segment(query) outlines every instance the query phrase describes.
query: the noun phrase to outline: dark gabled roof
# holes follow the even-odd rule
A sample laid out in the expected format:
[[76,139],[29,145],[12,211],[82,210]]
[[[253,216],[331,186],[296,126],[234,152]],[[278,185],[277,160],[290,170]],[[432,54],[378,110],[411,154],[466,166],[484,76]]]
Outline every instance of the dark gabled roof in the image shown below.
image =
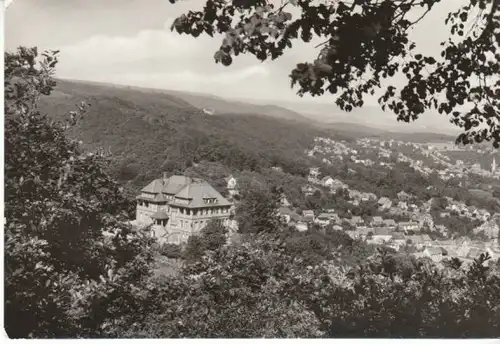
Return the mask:
[[[206,182],[202,180],[193,180],[192,182],[183,186],[175,196],[175,199],[168,204],[173,205],[185,206],[192,208],[198,208],[214,206],[230,206],[232,203],[228,201],[218,192],[210,185]],[[204,203],[208,199],[216,199],[215,203]],[[190,202],[186,205],[180,200],[187,200]]]
[[165,180],[161,179],[156,179],[151,182],[151,183],[144,187],[141,191],[147,193],[151,193],[155,194],[157,193],[161,193],[165,185]]
[[[187,176],[174,175],[169,178],[163,179],[156,179],[141,190],[145,193],[154,194],[154,198],[149,199],[139,196],[137,198],[155,202],[167,202],[165,195],[175,196],[175,198],[169,202],[169,205],[193,208],[198,208],[224,206],[229,206],[233,204],[227,200],[209,184],[205,181],[201,179],[186,177]],[[206,199],[215,199],[214,203],[206,203]]]
[[180,191],[188,184],[192,183],[193,179],[185,176],[175,175],[167,179],[164,187],[162,191],[163,193],[171,195],[176,195]]

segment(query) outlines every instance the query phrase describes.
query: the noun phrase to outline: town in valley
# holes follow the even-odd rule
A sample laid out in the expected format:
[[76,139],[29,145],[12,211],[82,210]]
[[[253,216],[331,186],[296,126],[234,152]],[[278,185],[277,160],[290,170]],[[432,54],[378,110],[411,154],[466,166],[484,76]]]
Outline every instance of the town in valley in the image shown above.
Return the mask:
[[[455,257],[468,264],[486,252],[494,261],[500,257],[499,237],[500,225],[500,171],[495,160],[499,153],[483,148],[467,149],[458,147],[453,143],[418,143],[368,138],[362,138],[352,142],[338,141],[325,137],[315,137],[313,147],[303,153],[312,165],[299,194],[281,193],[276,215],[284,225],[299,231],[318,230],[325,231],[329,230],[342,231],[354,239],[364,241],[368,244],[388,247],[397,251],[408,251],[417,258],[426,257],[437,263]],[[196,235],[213,219],[221,220],[228,229],[229,237],[238,231],[238,223],[233,219],[238,199],[238,172],[223,177],[226,182],[218,191],[204,180],[177,175],[167,176],[154,180],[143,188],[137,198],[137,214],[132,223],[136,226],[152,225],[152,233],[162,243],[185,244],[191,235]],[[336,174],[327,172],[332,164],[347,169],[347,175],[356,175],[358,168],[376,170],[384,173],[403,166],[421,177],[422,182],[418,195],[403,191],[404,185],[395,185],[391,196],[383,195],[375,189],[367,190],[350,185]],[[444,189],[448,185],[463,189],[472,196],[465,200],[447,195]],[[341,206],[323,207],[317,200],[327,198]],[[274,166],[268,172],[277,175],[284,174],[282,167]],[[304,204],[313,206],[300,207],[292,195],[298,195]],[[471,160],[471,156],[482,156],[483,165]],[[454,227],[459,222],[460,229]]]

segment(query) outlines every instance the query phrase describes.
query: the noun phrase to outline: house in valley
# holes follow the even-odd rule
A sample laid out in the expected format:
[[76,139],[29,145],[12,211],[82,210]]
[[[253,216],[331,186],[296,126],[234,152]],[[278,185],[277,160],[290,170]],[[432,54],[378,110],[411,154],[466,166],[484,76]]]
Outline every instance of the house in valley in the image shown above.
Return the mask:
[[350,221],[350,223],[354,226],[360,226],[364,224],[364,219],[363,221],[362,217],[358,216],[353,216]]
[[385,197],[381,197],[378,201],[379,209],[382,210],[386,210],[390,209],[392,205],[392,201],[389,198]]
[[227,200],[209,184],[201,179],[178,175],[174,175],[168,178],[164,173],[163,178],[154,180],[142,189],[140,194],[136,198],[137,202],[136,211],[136,223],[145,225],[152,224],[152,234],[157,237],[160,242],[177,243],[185,242],[189,236],[198,234],[212,219],[220,220],[224,225],[229,226],[232,203]]
[[315,222],[316,223],[322,226],[325,226],[329,224],[335,223],[340,223],[340,219],[338,215],[334,213],[321,213],[316,217]]
[[428,235],[408,235],[410,236],[406,236],[407,240],[407,244],[415,246],[417,249],[421,249],[425,247],[423,246],[429,245],[432,241]]
[[306,196],[312,196],[316,190],[318,190],[319,189],[311,185],[308,185],[301,188],[302,193]]
[[374,216],[372,219],[371,224],[373,226],[381,226],[383,225],[383,221],[382,217],[378,216]]
[[374,243],[381,244],[388,242],[392,239],[392,232],[389,228],[383,227],[375,227],[377,228],[373,228],[373,232],[372,239],[371,239]]
[[354,230],[350,230],[345,232],[347,234],[352,238],[354,239],[365,240],[371,232],[372,233],[373,233],[373,229],[372,228],[364,227],[360,227]]
[[329,187],[328,188],[332,187],[334,183],[334,179],[328,175],[321,180],[321,184],[325,187]]
[[410,231],[416,232],[420,230],[420,227],[418,223],[416,222],[400,222],[398,225],[398,230],[406,233]]
[[280,198],[280,202],[281,206],[285,207],[289,207],[291,205],[285,195],[286,194],[282,194]]
[[391,228],[395,228],[397,225],[395,221],[396,220],[390,219],[384,219],[383,222],[383,226]]
[[292,211],[289,208],[285,207],[280,207],[278,210],[278,214],[280,219],[283,223],[288,224],[291,220],[292,216],[291,218]]
[[206,115],[207,115],[211,116],[215,114],[215,110],[210,108],[203,108],[202,112]]
[[402,246],[406,245],[406,243],[407,239],[403,233],[399,232],[393,232],[392,234],[391,241],[394,243],[398,246]]
[[432,261],[436,263],[448,257],[448,253],[447,250],[442,247],[426,247],[422,253],[422,256],[430,258]]
[[308,181],[312,183],[316,183],[318,180],[320,174],[319,169],[320,168],[315,167],[310,169],[308,177]]
[[399,201],[397,207],[402,210],[408,210],[408,207],[407,202],[403,201]]
[[315,218],[315,215],[313,210],[304,210],[303,213],[303,217],[306,222],[314,222]]
[[230,175],[226,180],[227,185],[226,187],[230,196],[234,196],[234,195],[238,194],[238,188],[237,190],[238,184],[236,179],[234,176]]

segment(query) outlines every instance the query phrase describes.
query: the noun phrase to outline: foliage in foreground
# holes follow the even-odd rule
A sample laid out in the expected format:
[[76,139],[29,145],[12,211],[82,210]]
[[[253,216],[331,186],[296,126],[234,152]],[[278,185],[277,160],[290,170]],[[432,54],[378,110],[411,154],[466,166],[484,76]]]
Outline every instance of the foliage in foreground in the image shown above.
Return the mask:
[[327,261],[311,266],[304,266],[299,258],[289,255],[282,243],[274,242],[265,236],[239,245],[227,246],[205,255],[198,261],[187,265],[179,276],[157,282],[149,297],[149,306],[141,312],[147,315],[133,327],[118,331],[122,335],[128,337],[246,337],[372,337],[392,338],[397,337],[497,337],[500,333],[498,321],[500,289],[498,275],[485,268],[479,259],[468,272],[453,269],[439,270],[431,263],[398,257],[382,252],[352,270],[346,270],[333,261]]
[[52,74],[58,57],[54,54],[45,53],[39,68],[36,64],[37,50],[21,48],[16,53],[5,55],[5,264],[5,293],[6,331],[10,337],[54,337],[99,336],[111,314],[118,318],[134,310],[142,280],[148,276],[152,257],[148,249],[152,241],[141,232],[133,232],[126,222],[126,200],[121,193],[121,189],[105,172],[105,158],[98,153],[82,153],[77,143],[66,138],[64,130],[78,119],[82,112],[71,113],[67,122],[53,123],[37,111],[36,105],[39,95],[49,93],[54,84]]

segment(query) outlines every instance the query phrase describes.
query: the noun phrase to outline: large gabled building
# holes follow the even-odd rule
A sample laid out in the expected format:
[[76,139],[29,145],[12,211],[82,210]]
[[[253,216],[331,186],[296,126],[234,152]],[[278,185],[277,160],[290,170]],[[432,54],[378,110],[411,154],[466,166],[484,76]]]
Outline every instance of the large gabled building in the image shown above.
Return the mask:
[[229,225],[232,203],[227,200],[207,182],[201,179],[175,175],[168,178],[165,174],[163,178],[154,180],[140,191],[142,192],[137,197],[136,220],[137,224],[152,224],[153,233],[161,242],[178,243],[186,241],[189,236],[198,233],[211,219],[220,219],[224,225]]

